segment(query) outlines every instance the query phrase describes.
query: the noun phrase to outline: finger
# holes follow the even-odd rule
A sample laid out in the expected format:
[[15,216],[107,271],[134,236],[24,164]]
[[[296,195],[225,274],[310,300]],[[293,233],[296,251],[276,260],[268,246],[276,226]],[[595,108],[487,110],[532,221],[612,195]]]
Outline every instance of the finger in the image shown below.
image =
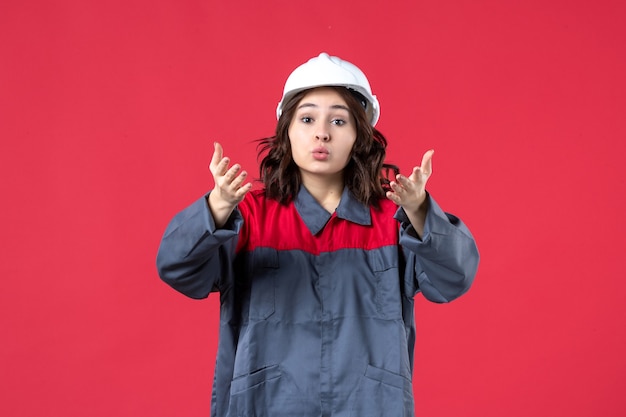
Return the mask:
[[235,194],[235,197],[240,200],[241,199],[251,190],[253,184],[249,183],[247,184],[246,184],[240,188],[239,188]]
[[398,205],[400,205],[401,200],[399,196],[395,193],[392,191],[387,191],[386,194],[387,199],[391,200],[393,202]]
[[223,157],[223,150],[222,146],[218,142],[214,142],[214,151],[210,164],[211,169],[212,169],[217,166],[222,159]]
[[[396,178],[401,186],[406,190],[410,190],[414,188],[415,184],[414,185],[415,179],[411,178],[407,178],[406,176],[398,174]],[[414,168],[414,172],[415,174],[415,170]]]
[[228,157],[222,157],[221,159],[214,164],[213,163],[210,165],[210,169],[214,177],[222,176],[226,174],[230,160]]
[[247,173],[246,171],[242,171],[231,183],[231,188],[235,189],[239,189],[247,177]]
[[418,182],[420,179],[421,170],[420,167],[416,167],[413,167],[412,172],[409,178],[412,182]]
[[427,151],[423,156],[421,164],[421,169],[422,173],[428,177],[432,174],[432,157],[434,153],[434,149],[430,149],[432,150]]
[[[235,164],[223,174],[223,184],[225,184],[229,185],[232,183],[236,176],[239,171],[240,171],[241,167],[239,164]],[[223,158],[226,159],[228,158]]]
[[223,157],[216,166],[209,167],[213,175],[216,180],[220,177],[224,176],[227,172],[228,168],[228,164],[230,163],[230,159],[227,157]]
[[389,184],[394,193],[400,193],[404,191],[403,187],[398,182],[392,181]]

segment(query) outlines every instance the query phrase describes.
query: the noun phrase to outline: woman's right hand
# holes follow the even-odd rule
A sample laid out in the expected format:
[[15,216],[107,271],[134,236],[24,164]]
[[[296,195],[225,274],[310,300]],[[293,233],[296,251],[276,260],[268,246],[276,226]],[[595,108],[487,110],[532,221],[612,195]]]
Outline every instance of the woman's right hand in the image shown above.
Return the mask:
[[242,201],[245,195],[251,190],[252,183],[243,184],[247,176],[247,171],[242,171],[240,164],[235,164],[229,168],[230,159],[223,156],[223,147],[215,141],[214,146],[215,150],[209,167],[213,177],[215,185],[207,200],[217,228],[223,227],[238,203]]

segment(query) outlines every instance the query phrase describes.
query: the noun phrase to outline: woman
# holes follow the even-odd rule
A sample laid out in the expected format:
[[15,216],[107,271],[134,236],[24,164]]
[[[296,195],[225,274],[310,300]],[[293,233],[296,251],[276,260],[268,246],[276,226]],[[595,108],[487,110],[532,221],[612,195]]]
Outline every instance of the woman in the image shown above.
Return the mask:
[[278,112],[276,135],[262,141],[261,177],[265,189],[252,191],[242,167],[223,156],[222,145],[216,144],[210,168],[216,185],[211,192],[178,214],[166,229],[157,258],[158,274],[172,287],[193,298],[203,298],[213,291],[220,292],[221,307],[219,343],[214,379],[211,415],[215,417],[236,416],[412,416],[414,409],[411,384],[415,336],[413,298],[419,291],[433,302],[448,302],[468,291],[478,266],[478,251],[470,232],[457,217],[444,213],[424,189],[432,170],[432,150],[427,152],[409,177],[398,175],[390,183],[383,177],[386,140],[374,127],[380,113],[378,103],[364,74],[355,65],[323,53],[297,68],[288,78]]

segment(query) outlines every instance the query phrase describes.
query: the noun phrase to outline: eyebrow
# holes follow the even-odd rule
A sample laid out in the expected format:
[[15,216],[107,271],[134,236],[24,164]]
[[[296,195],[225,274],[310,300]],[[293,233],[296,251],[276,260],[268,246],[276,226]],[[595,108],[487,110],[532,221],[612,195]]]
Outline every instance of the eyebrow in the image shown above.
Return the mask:
[[[297,107],[298,110],[302,108],[307,108],[309,107],[318,108],[319,106],[313,103],[303,103]],[[331,105],[330,108],[333,109],[340,109],[345,110],[349,112],[350,111],[349,107],[339,104],[335,104],[337,105]]]

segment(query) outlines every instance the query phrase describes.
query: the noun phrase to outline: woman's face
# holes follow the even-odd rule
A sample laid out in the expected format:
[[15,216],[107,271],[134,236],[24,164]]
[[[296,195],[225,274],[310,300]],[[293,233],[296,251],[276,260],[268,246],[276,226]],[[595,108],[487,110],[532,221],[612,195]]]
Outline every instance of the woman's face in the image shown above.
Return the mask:
[[299,168],[304,180],[311,177],[317,177],[331,179],[342,178],[343,171],[349,160],[352,148],[356,139],[356,125],[348,106],[343,98],[333,88],[316,88],[307,93],[296,106],[296,110],[289,126],[288,133],[291,146],[293,160]]

